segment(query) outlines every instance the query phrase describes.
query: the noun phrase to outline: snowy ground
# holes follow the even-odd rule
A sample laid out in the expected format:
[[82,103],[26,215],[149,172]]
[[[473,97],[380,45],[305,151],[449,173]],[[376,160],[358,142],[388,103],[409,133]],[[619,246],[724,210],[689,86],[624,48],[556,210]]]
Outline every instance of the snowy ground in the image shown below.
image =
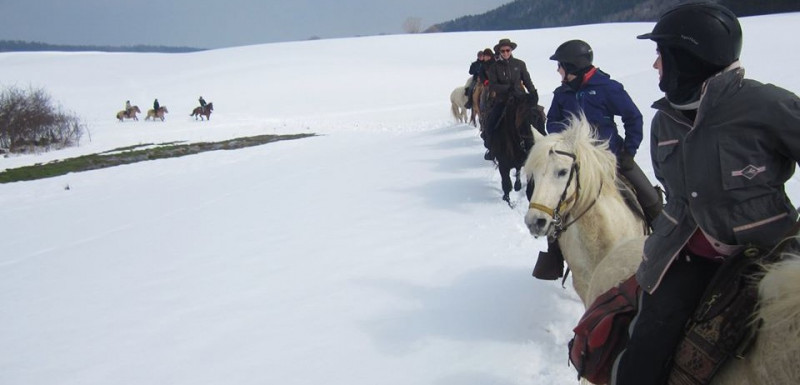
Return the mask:
[[[309,132],[320,136],[231,151],[219,151],[0,186],[0,230],[4,246],[0,255],[0,384],[469,384],[575,384],[575,371],[567,365],[566,344],[583,309],[573,290],[529,277],[535,256],[545,243],[530,236],[523,226],[524,193],[515,193],[516,210],[501,202],[499,176],[491,163],[484,161],[476,128],[454,123],[449,113],[448,93],[463,83],[476,52],[507,36],[519,44],[514,56],[526,61],[546,107],[559,80],[549,56],[565,39],[582,38],[594,46],[596,64],[624,84],[650,122],[650,103],[658,98],[654,43],[634,39],[653,25],[637,23],[520,31],[384,36],[248,46],[187,54],[0,53],[0,86],[41,87],[87,123],[89,131],[79,147],[43,154],[0,158],[0,170],[143,143],[220,140],[249,135]],[[743,19],[746,45],[741,59],[750,77],[800,92],[800,75],[788,68],[800,58],[780,37],[800,20],[800,13]],[[155,97],[170,110],[166,122],[117,122],[113,117],[127,98],[146,111]],[[200,95],[216,106],[210,122],[198,122],[188,116]],[[648,151],[641,151],[636,159],[650,175]],[[798,202],[797,176],[790,182],[790,195]]]

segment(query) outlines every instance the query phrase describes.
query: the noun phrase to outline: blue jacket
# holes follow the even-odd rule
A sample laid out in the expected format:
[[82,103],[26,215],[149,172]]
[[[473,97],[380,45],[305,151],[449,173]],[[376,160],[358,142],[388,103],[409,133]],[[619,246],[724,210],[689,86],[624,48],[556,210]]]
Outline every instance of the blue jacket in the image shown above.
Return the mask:
[[480,74],[483,63],[481,60],[476,60],[475,62],[471,63],[469,70],[469,74],[472,75],[473,81],[477,81],[479,74]]
[[[599,138],[609,141],[610,150],[618,155],[623,147],[630,155],[635,155],[643,138],[643,119],[641,113],[623,87],[621,83],[611,79],[609,75],[597,69],[591,77],[581,85],[577,92],[565,84],[555,89],[553,100],[547,115],[546,130],[550,133],[560,132],[564,129],[570,115],[576,115],[582,110],[588,120],[597,130]],[[614,119],[614,115],[622,117],[625,133],[624,139],[620,136]]]

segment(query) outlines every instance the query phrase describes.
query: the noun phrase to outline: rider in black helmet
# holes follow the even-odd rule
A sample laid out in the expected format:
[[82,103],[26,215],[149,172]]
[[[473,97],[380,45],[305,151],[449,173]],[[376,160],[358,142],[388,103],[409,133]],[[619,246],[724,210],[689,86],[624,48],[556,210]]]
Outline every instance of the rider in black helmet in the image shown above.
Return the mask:
[[550,60],[554,60],[563,65],[567,73],[574,73],[585,68],[591,67],[593,62],[593,50],[589,44],[581,40],[571,40],[562,44],[557,48],[555,53],[550,58]]
[[[658,193],[634,159],[643,138],[643,116],[621,83],[613,79],[609,75],[593,65],[593,50],[589,44],[581,40],[570,40],[560,45],[550,59],[558,62],[557,71],[561,78],[562,84],[554,90],[552,102],[548,111],[546,127],[549,134],[563,131],[572,117],[583,114],[596,131],[598,138],[608,141],[608,149],[616,155],[618,172],[633,185],[636,198],[649,224],[658,216],[662,208],[662,199]],[[539,253],[532,275],[538,279],[553,280],[563,276],[563,257],[556,239],[549,239],[547,251]],[[622,131],[617,124],[617,117],[622,119]]]
[[[610,385],[665,384],[671,375],[673,357],[686,325],[722,261],[739,256],[746,245],[757,245],[769,249],[780,241],[798,220],[798,213],[785,193],[785,182],[791,177],[800,158],[800,98],[784,89],[745,78],[739,60],[742,44],[742,30],[736,17],[730,10],[716,3],[690,3],[677,6],[662,15],[652,32],[639,36],[657,43],[658,55],[653,66],[660,74],[659,87],[666,96],[652,104],[656,111],[651,126],[651,155],[655,175],[665,189],[668,203],[653,224],[653,234],[646,240],[636,278],[643,290],[637,315],[630,328],[630,339],[615,363]],[[753,377],[753,383],[765,383]]]

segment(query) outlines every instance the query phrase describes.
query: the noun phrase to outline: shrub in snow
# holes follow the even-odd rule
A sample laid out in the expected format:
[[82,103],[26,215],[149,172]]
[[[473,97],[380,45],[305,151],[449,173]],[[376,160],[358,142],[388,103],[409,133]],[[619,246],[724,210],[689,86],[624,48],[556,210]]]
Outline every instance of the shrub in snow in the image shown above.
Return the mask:
[[65,112],[58,106],[54,105],[49,94],[42,88],[25,90],[15,87],[9,87],[0,91],[0,152],[8,152],[17,153],[56,149],[79,144],[79,141],[86,128],[75,114]]

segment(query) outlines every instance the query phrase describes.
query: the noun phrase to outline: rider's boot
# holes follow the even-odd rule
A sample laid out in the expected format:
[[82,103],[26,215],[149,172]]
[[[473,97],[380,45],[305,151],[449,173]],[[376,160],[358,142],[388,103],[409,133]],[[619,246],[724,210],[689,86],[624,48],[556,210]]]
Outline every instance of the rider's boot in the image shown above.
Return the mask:
[[563,277],[564,267],[564,259],[558,241],[548,242],[548,250],[545,252],[540,252],[536,263],[532,273],[532,276],[538,279],[545,280],[556,280],[561,277]]
[[[647,206],[643,206],[644,215],[648,224],[652,229],[652,223],[661,212],[663,208],[663,204],[661,200],[657,202]],[[659,188],[653,188],[660,192]]]
[[650,227],[652,222],[660,213],[663,207],[663,195],[659,187],[654,187],[647,178],[643,172],[635,162],[632,162],[627,169],[619,168],[623,176],[632,184],[636,194],[637,201],[644,211],[645,219]]

